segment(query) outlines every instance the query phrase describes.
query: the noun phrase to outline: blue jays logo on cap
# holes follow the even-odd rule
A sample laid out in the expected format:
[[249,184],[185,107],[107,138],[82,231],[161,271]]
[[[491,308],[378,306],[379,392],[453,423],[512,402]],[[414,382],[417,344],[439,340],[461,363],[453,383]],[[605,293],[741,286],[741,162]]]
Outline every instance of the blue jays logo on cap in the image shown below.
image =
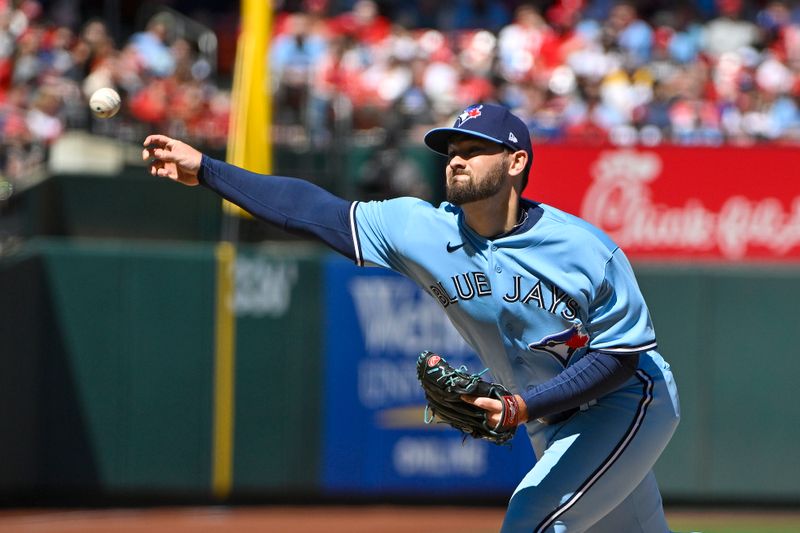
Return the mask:
[[470,107],[465,110],[459,115],[454,124],[455,128],[461,127],[463,123],[471,119],[481,116],[481,110],[484,106],[479,104]]
[[507,108],[496,104],[476,104],[468,107],[461,112],[455,120],[452,127],[435,128],[429,131],[424,138],[425,144],[434,151],[447,156],[450,139],[455,135],[466,135],[480,138],[506,146],[514,151],[523,150],[528,153],[528,165],[531,164],[533,156],[529,131],[524,122]]

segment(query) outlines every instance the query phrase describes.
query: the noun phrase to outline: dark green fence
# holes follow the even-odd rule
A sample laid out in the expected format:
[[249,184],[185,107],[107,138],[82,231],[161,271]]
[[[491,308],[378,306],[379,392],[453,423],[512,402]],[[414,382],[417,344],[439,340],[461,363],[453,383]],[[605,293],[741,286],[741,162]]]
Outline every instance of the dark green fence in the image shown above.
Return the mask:
[[0,308],[3,330],[1,390],[9,396],[3,404],[11,415],[0,419],[2,435],[15,435],[22,419],[26,446],[11,439],[0,439],[11,452],[2,455],[29,466],[19,475],[7,476],[5,466],[0,477],[0,486],[22,493],[81,491],[91,492],[193,492],[208,485],[213,329],[213,255],[205,248],[190,246],[135,246],[119,241],[93,244],[34,242],[25,257],[4,262],[0,279],[4,296]]
[[323,335],[320,249],[303,247],[268,247],[244,246],[237,255],[236,326],[236,382],[233,472],[234,492],[239,495],[257,497],[266,495],[312,494],[316,491],[320,457],[320,425],[322,405],[322,343]]
[[[53,495],[115,495],[211,497],[213,419],[215,258],[213,244],[194,245],[146,242],[33,240],[21,252],[0,262],[0,458],[0,496],[4,499]],[[800,270],[790,267],[696,267],[637,265],[639,279],[652,311],[662,352],[671,363],[681,392],[682,423],[656,470],[666,499],[697,501],[741,500],[772,503],[800,501],[800,468],[794,452],[800,439],[800,405],[795,400],[795,378],[800,372],[800,361],[795,355],[795,302],[800,301]],[[323,340],[321,249],[316,247],[241,245],[237,261],[236,382],[232,496],[236,497],[309,496],[317,495],[324,401],[322,347]]]
[[759,266],[651,267],[639,265],[637,271],[655,323],[661,351],[672,364],[681,395],[682,421],[656,472],[667,493],[687,499],[752,500],[767,503],[800,502],[800,463],[795,454],[800,440],[800,408],[793,383],[800,370],[794,333],[798,326],[796,306],[800,298],[800,267]]

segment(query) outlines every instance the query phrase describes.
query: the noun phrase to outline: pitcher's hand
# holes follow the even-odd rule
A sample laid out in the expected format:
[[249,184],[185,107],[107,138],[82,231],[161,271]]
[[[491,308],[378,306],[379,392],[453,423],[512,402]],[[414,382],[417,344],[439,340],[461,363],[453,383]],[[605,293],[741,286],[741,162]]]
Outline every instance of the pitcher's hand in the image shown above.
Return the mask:
[[503,401],[497,400],[492,398],[461,395],[462,400],[488,412],[487,413],[487,419],[492,426],[506,428],[526,422],[528,418],[527,407],[524,401],[520,395],[513,395],[513,408],[510,410],[508,405],[504,407]]
[[194,186],[199,184],[197,176],[202,161],[202,153],[183,142],[163,135],[149,135],[143,143],[145,148],[142,153],[143,160],[150,161],[150,173],[155,176],[164,177],[176,181],[185,185]]

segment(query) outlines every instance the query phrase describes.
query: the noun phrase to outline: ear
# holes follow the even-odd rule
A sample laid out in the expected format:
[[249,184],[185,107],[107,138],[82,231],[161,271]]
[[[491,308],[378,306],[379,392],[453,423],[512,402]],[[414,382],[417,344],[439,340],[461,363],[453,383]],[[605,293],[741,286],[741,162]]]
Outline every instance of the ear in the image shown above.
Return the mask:
[[519,150],[510,154],[511,159],[511,163],[508,171],[511,176],[514,177],[521,175],[525,170],[528,160],[528,155],[526,151],[522,150]]

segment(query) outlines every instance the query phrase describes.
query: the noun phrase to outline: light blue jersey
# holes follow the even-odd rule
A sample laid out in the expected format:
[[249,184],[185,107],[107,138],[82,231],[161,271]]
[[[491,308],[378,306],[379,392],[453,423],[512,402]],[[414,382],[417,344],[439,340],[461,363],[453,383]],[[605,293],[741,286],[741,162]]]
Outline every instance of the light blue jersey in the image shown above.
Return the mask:
[[596,228],[578,218],[543,204],[528,206],[527,216],[539,218],[519,231],[493,239],[484,238],[466,226],[461,209],[446,202],[435,208],[422,200],[402,198],[380,202],[360,203],[354,209],[361,263],[386,267],[408,276],[438,300],[455,326],[479,355],[495,377],[511,390],[518,393],[527,387],[550,379],[581,358],[589,349],[620,354],[642,352],[655,347],[655,335],[649,315],[628,261],[620,249]]
[[357,264],[389,268],[411,278],[439,302],[452,322],[498,380],[519,395],[554,377],[592,350],[621,356],[639,354],[639,364],[634,376],[620,387],[553,426],[533,420],[526,424],[538,461],[514,492],[503,526],[503,533],[530,532],[566,533],[575,531],[664,533],[668,530],[658,489],[651,469],[677,426],[679,414],[677,394],[669,367],[655,350],[656,340],[650,316],[626,256],[607,236],[587,222],[547,205],[523,202],[523,219],[513,231],[488,240],[466,226],[461,208],[445,202],[437,208],[413,197],[353,204],[350,217]]

